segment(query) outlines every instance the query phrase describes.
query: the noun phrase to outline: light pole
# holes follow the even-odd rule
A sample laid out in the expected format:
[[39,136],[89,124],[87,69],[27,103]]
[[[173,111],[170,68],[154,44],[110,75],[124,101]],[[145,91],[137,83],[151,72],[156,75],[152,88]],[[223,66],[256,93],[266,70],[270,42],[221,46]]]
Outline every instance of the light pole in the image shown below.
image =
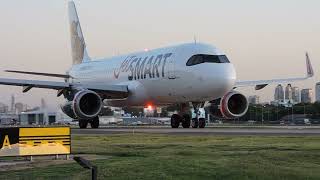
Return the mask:
[[269,117],[270,119],[269,115],[270,116],[269,108],[267,108],[268,119],[269,123],[270,121]]
[[262,119],[261,117],[262,125],[264,120],[264,115],[263,110],[264,106],[262,104],[261,110],[262,108],[262,115],[261,113]]
[[277,116],[277,120],[279,120],[279,115],[278,106],[280,105],[277,105],[276,108]]
[[291,105],[292,108],[290,109],[292,110],[291,123],[293,123],[293,102]]
[[255,116],[254,117],[256,122],[257,120],[257,112],[258,106],[254,106],[255,108]]

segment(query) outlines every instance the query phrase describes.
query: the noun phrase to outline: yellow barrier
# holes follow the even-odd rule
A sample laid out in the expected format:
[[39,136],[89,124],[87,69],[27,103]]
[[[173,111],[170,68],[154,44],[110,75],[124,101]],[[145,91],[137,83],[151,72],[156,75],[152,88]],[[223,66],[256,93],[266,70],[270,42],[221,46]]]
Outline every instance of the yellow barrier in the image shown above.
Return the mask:
[[70,127],[55,127],[45,128],[47,127],[41,128],[36,127],[34,128],[21,128],[15,127],[13,128],[0,128],[0,157],[11,156],[20,156],[43,155],[70,154],[71,150],[71,142]]

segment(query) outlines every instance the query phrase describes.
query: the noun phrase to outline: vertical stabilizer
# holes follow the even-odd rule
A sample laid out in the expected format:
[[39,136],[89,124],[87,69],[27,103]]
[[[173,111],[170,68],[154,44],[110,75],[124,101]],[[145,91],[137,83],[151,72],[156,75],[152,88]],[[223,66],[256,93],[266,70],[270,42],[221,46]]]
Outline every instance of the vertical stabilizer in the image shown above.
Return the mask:
[[70,26],[71,38],[71,42],[72,54],[73,64],[79,64],[83,62],[89,61],[90,59],[87,53],[85,41],[83,35],[81,28],[79,19],[77,13],[75,5],[73,1],[70,1],[68,5],[69,15]]

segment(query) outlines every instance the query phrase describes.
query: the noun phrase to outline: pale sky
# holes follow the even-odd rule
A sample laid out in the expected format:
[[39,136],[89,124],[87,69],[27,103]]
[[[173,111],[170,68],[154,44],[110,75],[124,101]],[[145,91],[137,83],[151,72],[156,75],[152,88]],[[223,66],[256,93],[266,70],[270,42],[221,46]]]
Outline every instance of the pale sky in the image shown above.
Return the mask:
[[[187,42],[192,42],[195,35],[199,41],[212,44],[225,52],[237,70],[238,80],[251,80],[305,76],[305,51],[309,51],[316,75],[314,79],[301,83],[294,83],[293,86],[298,86],[302,88],[314,88],[315,84],[319,79],[318,67],[320,67],[320,0],[314,0],[210,0],[122,0],[75,0],[90,57],[105,57],[120,54]],[[63,73],[71,66],[71,56],[67,4],[67,0],[0,0],[0,77],[15,78],[57,80],[54,79],[4,73],[3,69],[9,69],[58,73]],[[50,107],[56,107],[63,99],[56,99],[56,91],[32,89],[29,93],[21,94],[21,87],[0,86],[0,102],[9,103],[11,93],[16,95],[17,101],[39,106],[41,97],[45,97]],[[268,101],[273,99],[273,92],[276,85],[271,85],[257,93],[250,88],[241,89],[246,95],[255,94],[261,96],[262,101]]]

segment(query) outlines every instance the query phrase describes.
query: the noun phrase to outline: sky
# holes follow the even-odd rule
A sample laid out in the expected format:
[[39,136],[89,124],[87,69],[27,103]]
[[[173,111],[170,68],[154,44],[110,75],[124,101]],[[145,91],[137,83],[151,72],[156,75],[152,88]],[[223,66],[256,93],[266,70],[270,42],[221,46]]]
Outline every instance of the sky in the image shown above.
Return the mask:
[[[198,41],[212,44],[225,52],[236,68],[238,80],[256,80],[293,77],[305,76],[305,51],[309,52],[315,72],[315,78],[304,82],[294,83],[292,85],[304,88],[314,88],[315,84],[319,80],[320,54],[320,0],[314,0],[206,0],[189,1],[183,0],[89,0],[75,0],[89,55],[94,58],[100,58],[142,50],[146,48],[150,49],[188,42],[193,42],[195,36]],[[67,8],[68,0],[30,0],[26,1],[16,0],[0,0],[0,77],[51,80],[58,79],[10,74],[2,71],[8,69],[57,73],[65,73],[71,65],[71,50]],[[22,102],[35,106],[39,105],[42,97],[46,99],[48,106],[53,109],[63,102],[63,98],[56,98],[56,91],[50,90],[32,89],[29,93],[23,94],[21,87],[0,86],[0,101],[9,104],[11,94],[15,94],[16,101]],[[237,89],[247,95],[259,95],[262,101],[269,101],[273,99],[275,85],[271,85],[260,91],[254,91],[253,87]]]

